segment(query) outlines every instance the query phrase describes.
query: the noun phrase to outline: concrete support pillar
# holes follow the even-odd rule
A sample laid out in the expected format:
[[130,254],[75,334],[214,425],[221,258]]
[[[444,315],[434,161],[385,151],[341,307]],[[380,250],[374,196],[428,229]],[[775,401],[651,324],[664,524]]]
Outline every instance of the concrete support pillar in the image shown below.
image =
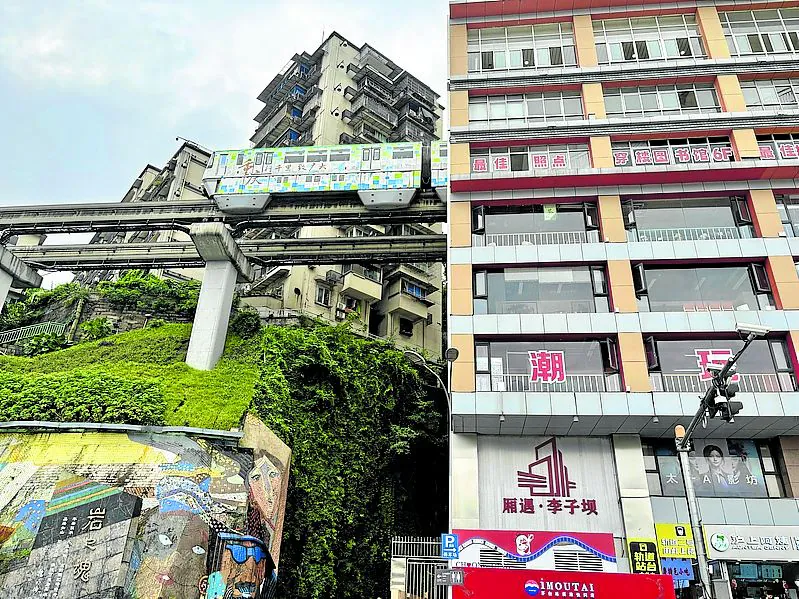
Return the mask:
[[18,288],[23,288],[40,287],[42,283],[42,277],[37,272],[11,253],[0,246],[0,314],[11,287]]
[[582,85],[582,96],[584,115],[586,119],[606,119],[606,113],[603,92],[601,83],[586,83]]
[[451,380],[451,390],[454,392],[474,392],[476,385],[475,375],[476,371],[475,366],[475,353],[474,336],[470,334],[452,334],[450,338],[451,346],[459,350],[459,357],[452,363]]
[[453,315],[473,315],[473,285],[472,264],[453,264],[450,269],[449,286],[451,296],[450,299],[450,310]]
[[227,261],[207,262],[205,269],[191,336],[186,361],[189,366],[202,370],[209,370],[213,368],[223,353],[232,304],[233,295],[238,274],[234,265]]
[[730,139],[732,147],[736,160],[751,159],[760,159],[760,153],[759,146],[753,129],[735,129],[731,131]]
[[609,136],[589,137],[589,150],[591,161],[592,168],[613,168],[614,166],[611,141]]
[[465,24],[458,24],[449,26],[449,73],[453,76],[465,76],[468,70],[467,49],[467,29]]
[[4,304],[7,298],[9,292],[12,286],[13,278],[10,274],[0,270],[0,314],[2,314]]
[[616,311],[624,313],[632,313],[638,311],[638,305],[633,283],[631,265],[629,260],[608,260],[608,275],[611,299],[613,307]]
[[716,79],[716,89],[719,101],[722,111],[734,113],[746,112],[748,110],[737,75],[719,75]]
[[600,220],[600,228],[603,241],[608,242],[627,242],[627,236],[621,206],[621,201],[618,195],[598,196],[598,208]]
[[476,434],[452,434],[451,462],[452,474],[451,520],[453,529],[480,529],[479,512],[479,478],[477,448],[478,439]]
[[729,59],[731,55],[727,43],[716,7],[712,6],[698,8],[696,12],[697,23],[699,27],[707,54],[709,59]]
[[618,335],[619,349],[621,356],[621,370],[624,382],[625,390],[629,392],[651,392],[651,388],[646,357],[641,334],[636,332],[620,332]]
[[573,27],[575,42],[578,65],[581,67],[596,67],[598,63],[592,20],[590,15],[578,15],[573,17]]
[[[654,518],[649,495],[641,442],[638,435],[613,435],[613,446],[619,485],[620,500],[626,539],[634,538],[641,539],[656,539]],[[622,568],[628,564],[621,563]]]

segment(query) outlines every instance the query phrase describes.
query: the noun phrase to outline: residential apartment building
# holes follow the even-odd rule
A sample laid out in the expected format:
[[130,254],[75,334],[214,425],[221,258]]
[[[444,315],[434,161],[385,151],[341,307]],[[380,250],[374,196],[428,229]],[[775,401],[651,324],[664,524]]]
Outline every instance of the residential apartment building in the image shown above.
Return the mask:
[[[736,2],[663,2],[482,0],[450,2],[449,41],[450,182],[449,341],[461,354],[452,367],[453,426],[452,528],[613,533],[619,571],[630,571],[630,539],[657,543],[662,568],[693,586],[687,505],[674,443],[674,425],[688,424],[708,383],[707,364],[723,361],[742,346],[735,324],[766,325],[771,334],[754,342],[739,363],[742,412],[732,424],[716,418],[698,430],[691,461],[718,597],[753,596],[764,590],[797,597],[799,516],[799,396],[796,373],[799,362],[799,9],[782,2],[761,2],[755,8]],[[587,569],[586,552],[562,562],[560,569]]]
[[[442,111],[438,93],[369,45],[357,46],[334,32],[315,51],[296,54],[257,97],[265,105],[256,116],[257,128],[250,140],[254,147],[390,143],[411,141],[424,142],[441,139]],[[354,327],[366,333],[394,339],[399,345],[425,349],[432,358],[440,358],[442,343],[442,293],[443,265],[432,263],[366,267],[355,265],[332,265],[281,267],[263,270],[249,291],[246,301],[262,309],[263,314],[303,313],[335,322],[351,319]],[[308,238],[318,237],[427,234],[441,231],[439,226],[403,225],[390,229],[380,226],[326,227],[297,227],[277,234]],[[262,231],[254,235],[273,235],[275,231]]]

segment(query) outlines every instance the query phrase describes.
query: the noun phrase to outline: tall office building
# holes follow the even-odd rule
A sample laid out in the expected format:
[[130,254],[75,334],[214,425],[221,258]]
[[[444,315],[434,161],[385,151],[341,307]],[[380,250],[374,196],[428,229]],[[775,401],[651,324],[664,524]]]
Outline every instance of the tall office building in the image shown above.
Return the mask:
[[[664,569],[688,587],[694,584],[685,493],[674,441],[674,425],[689,423],[709,382],[708,364],[721,363],[742,347],[735,323],[768,326],[768,337],[755,340],[739,362],[739,398],[745,406],[732,424],[715,418],[697,432],[690,474],[697,489],[717,597],[755,596],[764,589],[796,598],[799,563],[799,397],[796,374],[799,349],[799,179],[799,10],[784,2],[713,2],[476,0],[451,2],[449,23],[450,115],[450,343],[461,351],[452,371],[454,437],[453,528],[608,533],[615,538],[617,560],[581,549],[554,558],[558,569]],[[631,540],[648,540],[658,547],[660,565],[648,554],[630,549]],[[495,551],[486,546],[485,562],[511,564]]]
[[[442,112],[438,93],[367,44],[359,47],[334,32],[313,52],[296,54],[257,97],[265,106],[256,116],[257,128],[250,140],[255,147],[266,147],[432,141],[441,138]],[[259,307],[266,314],[301,313],[339,323],[355,313],[354,328],[377,336],[391,338],[401,345],[424,349],[433,357],[440,357],[442,342],[442,264],[431,263],[368,267],[341,265],[280,267],[264,270],[252,286],[247,302]],[[441,231],[439,226],[403,225],[388,230],[381,226],[321,227],[299,227],[279,233],[299,237],[317,237],[428,234]],[[260,235],[273,233],[266,231],[254,233]]]

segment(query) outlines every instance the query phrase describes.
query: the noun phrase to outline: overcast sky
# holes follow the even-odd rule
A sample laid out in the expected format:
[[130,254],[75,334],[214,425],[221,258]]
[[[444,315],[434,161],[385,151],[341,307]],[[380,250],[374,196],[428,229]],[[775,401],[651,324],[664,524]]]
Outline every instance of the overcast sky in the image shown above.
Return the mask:
[[0,205],[63,202],[119,201],[147,162],[161,167],[177,148],[176,135],[188,138],[210,148],[247,147],[254,128],[253,118],[262,105],[254,98],[295,52],[314,50],[333,29],[357,45],[369,43],[444,95],[446,71],[446,0],[330,0],[192,1],[53,0],[0,0],[0,159],[4,173]]

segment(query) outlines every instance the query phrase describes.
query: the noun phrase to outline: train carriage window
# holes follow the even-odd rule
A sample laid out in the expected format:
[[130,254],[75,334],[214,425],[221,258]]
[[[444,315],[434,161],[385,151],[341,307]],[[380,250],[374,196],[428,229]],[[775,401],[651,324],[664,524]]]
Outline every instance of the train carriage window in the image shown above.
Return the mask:
[[340,162],[343,161],[350,161],[350,150],[348,149],[346,150],[331,150],[330,157],[330,161]]
[[305,152],[286,153],[284,159],[284,163],[300,163],[305,162]]
[[442,157],[444,157],[448,156],[448,149],[446,146],[442,146],[439,151],[439,155]]
[[405,150],[394,150],[392,155],[393,159],[411,159],[414,157],[414,153],[413,149],[409,149]]
[[258,152],[255,156],[255,165],[261,165],[263,162],[263,154],[259,153]]
[[329,159],[326,151],[310,153],[307,156],[307,162],[311,163],[320,162],[325,162]]
[[372,151],[372,160],[380,160],[381,156],[381,152],[380,148],[374,148]]
[[243,163],[244,159],[244,155],[243,153],[239,153],[237,157],[236,164],[237,166],[241,166]]
[[226,165],[228,161],[228,155],[226,154],[222,154],[220,157],[219,166],[221,167]]
[[362,160],[367,161],[371,160],[370,159],[371,152],[369,148],[365,148],[363,151]]
[[265,153],[264,156],[264,165],[268,165],[272,164],[273,160],[273,154],[271,153]]

